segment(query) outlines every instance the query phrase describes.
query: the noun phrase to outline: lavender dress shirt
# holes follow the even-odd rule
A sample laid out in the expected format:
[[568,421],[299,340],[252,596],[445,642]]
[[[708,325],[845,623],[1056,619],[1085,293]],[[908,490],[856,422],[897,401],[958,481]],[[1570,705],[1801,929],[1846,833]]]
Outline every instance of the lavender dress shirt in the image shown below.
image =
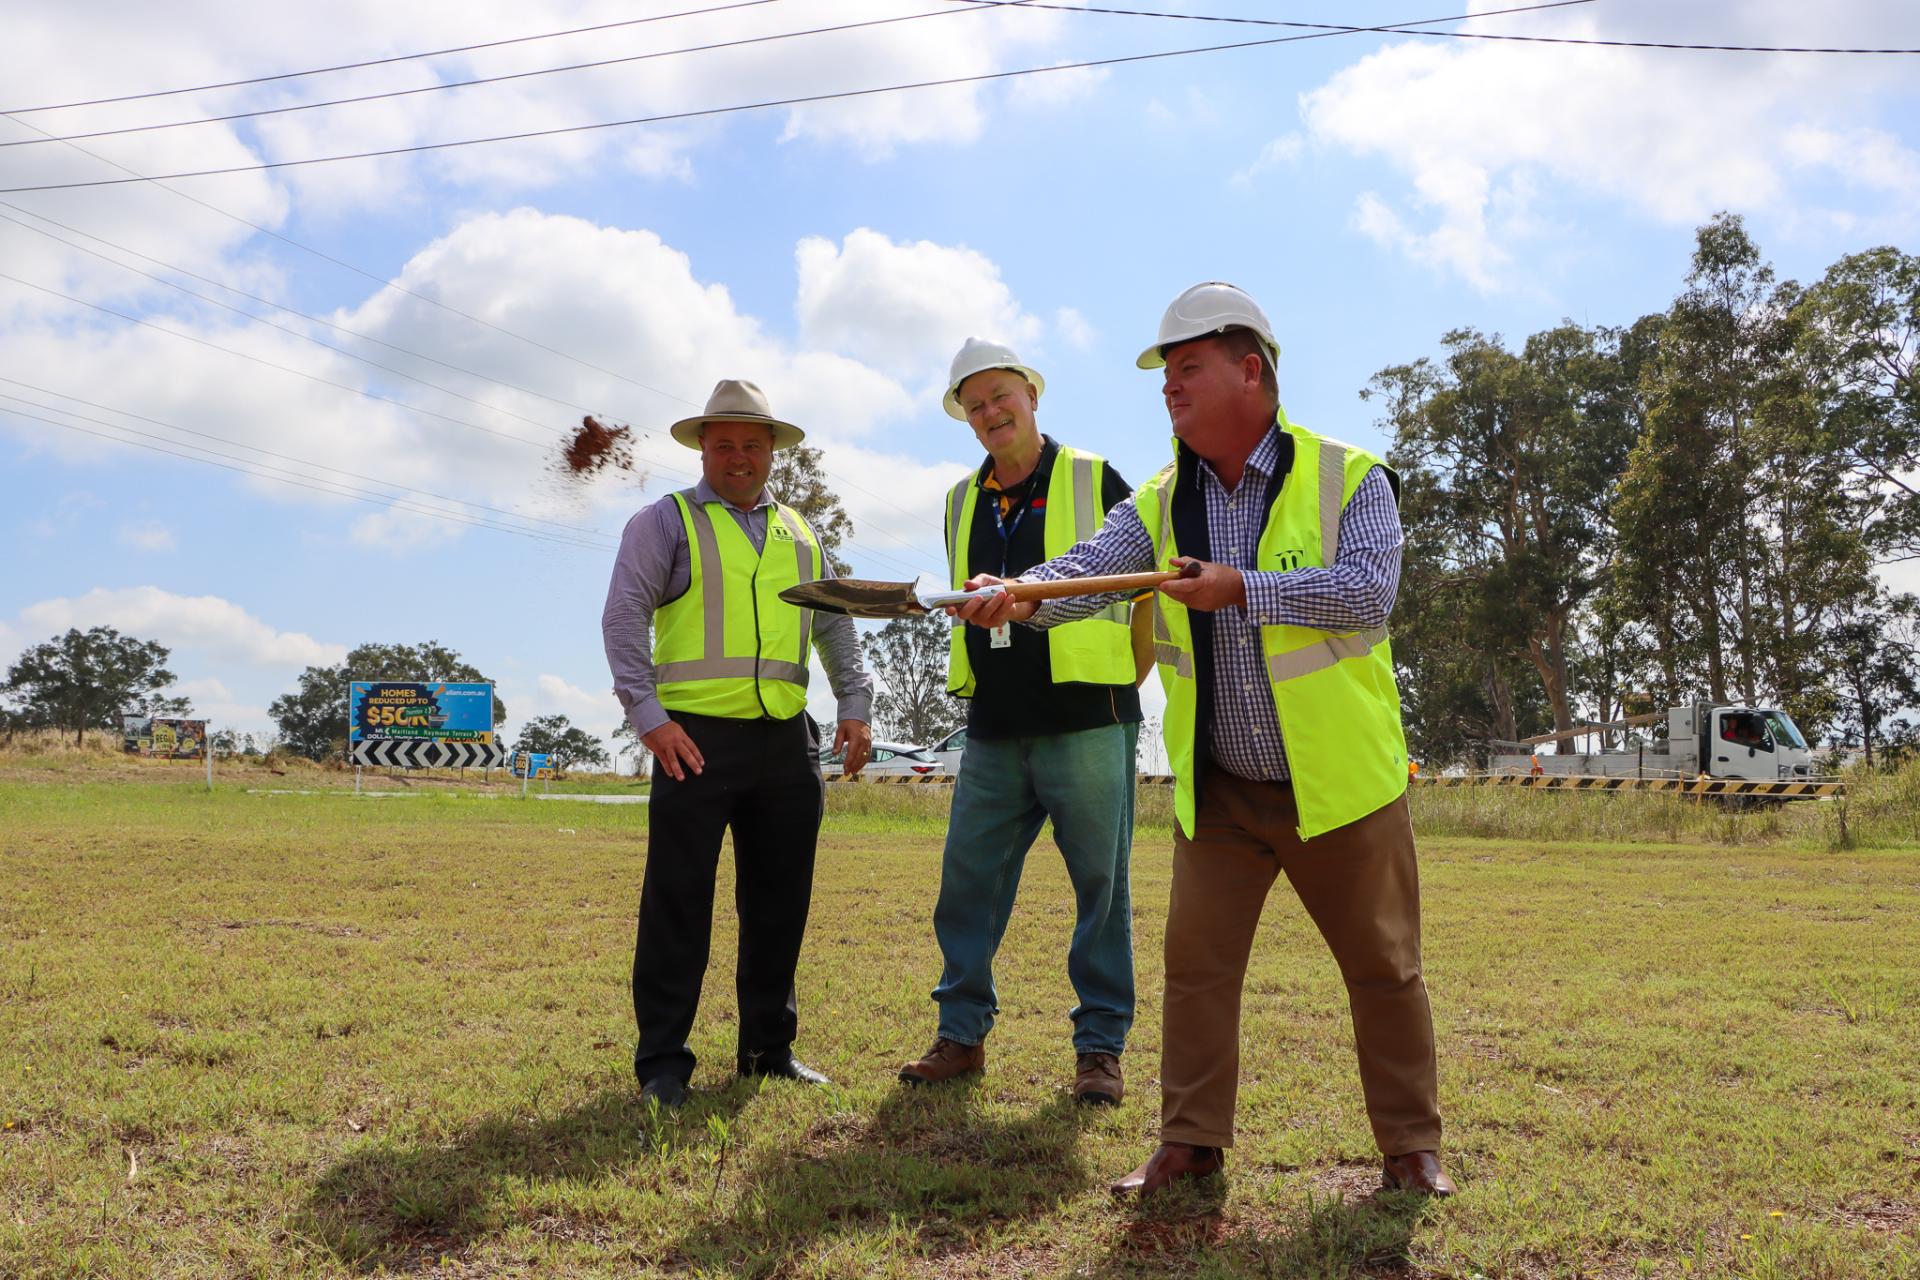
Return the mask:
[[[685,526],[671,494],[638,512],[626,525],[613,571],[602,619],[603,640],[617,696],[633,728],[643,736],[668,722],[669,716],[658,700],[650,624],[658,607],[683,595],[691,584],[691,561]],[[873,682],[865,670],[852,619],[846,615],[815,613],[812,638],[838,702],[837,718],[869,721]],[[703,477],[692,491],[695,502],[720,502],[758,551],[764,544],[771,499],[763,492],[754,508],[745,511],[723,501]]]

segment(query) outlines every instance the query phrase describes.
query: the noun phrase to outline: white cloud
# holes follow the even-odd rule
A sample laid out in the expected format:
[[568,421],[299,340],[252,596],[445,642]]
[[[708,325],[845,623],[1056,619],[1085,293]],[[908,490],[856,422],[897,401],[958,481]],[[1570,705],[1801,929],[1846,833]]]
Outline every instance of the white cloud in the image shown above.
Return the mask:
[[304,633],[278,631],[234,603],[216,596],[183,596],[148,586],[114,590],[97,588],[79,597],[49,599],[26,607],[20,612],[21,629],[29,633],[57,634],[68,629],[106,625],[140,638],[156,640],[173,649],[192,647],[217,660],[273,668],[333,665],[345,659],[346,646],[319,642]]
[[533,708],[528,715],[562,714],[590,732],[599,733],[603,722],[609,725],[619,724],[622,713],[619,702],[610,689],[588,691],[570,683],[558,674],[542,673],[536,680]]
[[1096,333],[1082,313],[1071,307],[1061,307],[1056,310],[1054,318],[1054,328],[1070,347],[1083,351],[1090,350],[1096,339]]
[[173,530],[155,521],[134,525],[122,525],[117,532],[118,540],[124,545],[143,552],[169,552],[175,550],[177,545]]
[[1092,97],[1097,89],[1109,78],[1110,68],[1071,67],[1016,79],[1011,82],[1008,92],[1009,105],[1029,111],[1051,111],[1060,109]]
[[1291,164],[1300,158],[1306,144],[1303,135],[1296,131],[1277,137],[1268,142],[1247,166],[1233,174],[1230,180],[1236,186],[1247,187],[1252,185],[1254,179],[1272,169]]
[[[988,73],[1031,61],[1066,30],[1062,14],[957,5],[906,16],[892,0],[812,0],[808,5],[743,7],[560,39],[335,73],[324,81],[271,83],[149,104],[132,117],[124,104],[27,118],[71,132],[414,89],[496,75],[735,43],[684,56],[653,56],[599,68],[259,117],[245,125],[207,125],[98,139],[80,144],[148,174],[412,146]],[[8,16],[8,96],[16,105],[107,96],[154,83],[153,68],[165,67],[169,84],[217,83],[289,64],[288,50],[334,50],[348,31],[361,57],[394,56],[447,45],[449,31],[476,42],[626,17],[594,0],[560,0],[531,11],[499,0],[425,0],[399,7],[368,0],[269,7],[246,22],[180,23],[172,9],[102,0],[83,6],[44,6]],[[308,216],[360,207],[404,208],[434,179],[504,192],[543,188],[610,161],[647,176],[683,180],[699,147],[730,130],[782,129],[786,140],[844,146],[877,158],[902,145],[967,142],[981,132],[994,91],[986,84],[849,98],[671,125],[588,130],[536,139],[194,181],[193,193],[261,221],[278,222],[286,193],[297,194]],[[25,181],[58,181],[111,175],[107,165],[56,144],[13,152]],[[125,210],[156,206],[177,220],[186,203],[159,189],[127,187],[111,202]],[[803,31],[891,19],[882,25],[802,36]],[[29,131],[0,122],[0,138]]]
[[[1725,207],[1803,217],[1830,197],[1833,178],[1886,198],[1889,211],[1908,220],[1920,183],[1920,158],[1886,132],[1824,123],[1870,109],[1865,94],[1888,85],[1887,71],[1849,60],[1757,55],[1688,55],[1662,51],[1412,40],[1394,44],[1347,67],[1300,99],[1305,132],[1314,143],[1385,160],[1408,184],[1399,197],[1368,190],[1357,201],[1353,225],[1375,241],[1490,290],[1517,285],[1516,250],[1559,228],[1558,201],[1574,196],[1612,200],[1658,222],[1687,225]],[[1539,16],[1526,33],[1606,38],[1712,39],[1724,43],[1824,43],[1853,16],[1880,41],[1900,36],[1859,2],[1813,7],[1768,3],[1747,6],[1701,5],[1684,12],[1671,5],[1629,4]]]
[[803,239],[796,252],[799,277],[797,309],[803,341],[811,346],[841,350],[907,381],[918,381],[943,376],[951,357],[968,336],[979,336],[1017,346],[1040,336],[1040,322],[1022,309],[991,260],[969,248],[922,241],[896,243],[881,232],[862,227],[848,234],[839,246],[820,236]]

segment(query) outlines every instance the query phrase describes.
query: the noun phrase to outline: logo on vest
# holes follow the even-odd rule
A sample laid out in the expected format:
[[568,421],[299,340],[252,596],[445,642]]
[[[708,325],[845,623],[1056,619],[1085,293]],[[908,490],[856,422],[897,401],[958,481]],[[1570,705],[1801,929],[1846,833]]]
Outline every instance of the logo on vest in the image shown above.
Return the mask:
[[1272,568],[1281,571],[1290,571],[1299,569],[1303,566],[1306,554],[1304,550],[1295,548],[1277,551],[1271,554]]
[[794,538],[793,531],[781,520],[775,519],[768,522],[768,534],[771,539],[778,541],[792,542]]

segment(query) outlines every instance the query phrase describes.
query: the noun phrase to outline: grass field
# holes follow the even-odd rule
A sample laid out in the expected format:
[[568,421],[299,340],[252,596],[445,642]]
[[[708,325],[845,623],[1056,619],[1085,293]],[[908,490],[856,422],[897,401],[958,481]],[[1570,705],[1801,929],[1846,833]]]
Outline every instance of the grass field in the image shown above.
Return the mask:
[[[1831,817],[1698,818],[1596,838],[1624,809],[1517,810],[1538,836],[1422,836],[1426,945],[1456,1198],[1438,1205],[1378,1194],[1338,975],[1284,884],[1270,903],[1248,985],[1240,1135],[1225,1180],[1132,1210],[1103,1191],[1150,1148],[1156,1130],[1160,944],[1169,862],[1166,827],[1140,829],[1134,871],[1140,1004],[1125,1107],[1091,1115],[1072,1108],[1064,956],[1071,902],[1050,845],[1037,847],[999,968],[1004,1007],[984,1081],[944,1092],[903,1094],[891,1072],[930,1040],[941,800],[869,787],[833,798],[800,980],[803,1057],[838,1080],[835,1090],[751,1089],[730,1079],[733,923],[723,909],[699,1026],[695,1101],[676,1117],[643,1113],[631,1077],[627,965],[645,846],[644,807],[524,803],[444,791],[399,799],[247,794],[236,777],[209,796],[171,773],[75,769],[48,759],[0,761],[0,1276],[684,1275],[1083,1275],[1920,1277],[1920,854],[1913,846],[1831,850]],[[1430,830],[1458,831],[1472,816],[1434,808]]]

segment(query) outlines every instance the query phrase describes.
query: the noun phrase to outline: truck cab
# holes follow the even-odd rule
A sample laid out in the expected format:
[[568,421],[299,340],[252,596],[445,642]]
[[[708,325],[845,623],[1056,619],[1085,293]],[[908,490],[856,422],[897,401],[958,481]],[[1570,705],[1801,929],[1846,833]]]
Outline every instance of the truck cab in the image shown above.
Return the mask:
[[1812,773],[1812,752],[1791,717],[1780,709],[1738,706],[1717,706],[1701,703],[1669,710],[1669,747],[1676,755],[1692,750],[1701,774],[1716,778],[1758,781],[1786,781],[1809,778]]

